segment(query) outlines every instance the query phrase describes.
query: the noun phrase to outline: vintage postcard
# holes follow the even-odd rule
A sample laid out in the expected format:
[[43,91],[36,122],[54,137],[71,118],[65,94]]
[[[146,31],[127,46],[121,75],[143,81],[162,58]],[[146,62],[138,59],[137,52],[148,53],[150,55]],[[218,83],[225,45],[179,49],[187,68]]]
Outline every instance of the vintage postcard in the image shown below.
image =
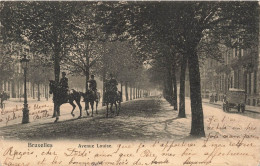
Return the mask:
[[260,162],[260,39],[260,3],[255,1],[83,1],[0,1],[0,112],[0,166],[154,166],[259,166]]

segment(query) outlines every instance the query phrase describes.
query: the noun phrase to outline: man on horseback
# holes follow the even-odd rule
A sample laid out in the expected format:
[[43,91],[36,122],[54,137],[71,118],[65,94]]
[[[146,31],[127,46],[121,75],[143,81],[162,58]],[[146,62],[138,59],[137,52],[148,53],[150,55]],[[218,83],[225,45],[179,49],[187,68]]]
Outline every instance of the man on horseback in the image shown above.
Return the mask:
[[64,72],[62,72],[62,77],[60,81],[60,86],[63,88],[68,91],[68,78],[66,77],[66,73]]
[[[115,105],[116,109],[117,115],[119,115],[120,105],[121,99],[120,101],[121,96],[121,92],[118,91],[117,87],[118,83],[117,81],[111,73],[110,76],[109,74],[110,78],[110,79],[106,82],[104,99],[103,102],[106,103],[107,107],[107,112],[106,117],[108,117],[108,105],[111,104],[110,109],[111,112],[113,112],[112,110],[113,104]],[[118,105],[119,103],[119,107],[118,109]]]
[[118,82],[117,81],[113,76],[113,74],[110,74],[110,79],[107,84],[107,91],[113,92],[117,92],[117,88]]
[[62,92],[61,94],[64,96],[60,96],[64,98],[64,100],[67,100],[68,93],[69,89],[68,84],[68,78],[66,77],[66,73],[64,72],[62,72],[62,77],[59,84],[61,88]]
[[94,95],[95,99],[97,99],[97,84],[95,78],[94,80],[94,75],[91,75],[91,80],[87,81],[89,82],[89,87],[91,91],[92,89],[92,91]]

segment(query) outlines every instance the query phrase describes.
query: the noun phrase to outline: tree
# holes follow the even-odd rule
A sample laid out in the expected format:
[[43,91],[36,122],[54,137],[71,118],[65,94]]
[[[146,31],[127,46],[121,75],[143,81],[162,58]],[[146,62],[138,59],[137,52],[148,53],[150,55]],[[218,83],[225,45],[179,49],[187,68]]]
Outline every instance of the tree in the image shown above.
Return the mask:
[[[192,125],[190,134],[196,136],[205,136],[204,127],[202,105],[201,99],[200,80],[199,66],[198,47],[204,36],[211,33],[217,34],[221,40],[230,38],[228,34],[234,34],[231,38],[236,39],[240,34],[246,38],[248,32],[252,31],[251,27],[255,27],[252,23],[256,22],[254,17],[249,16],[252,15],[256,16],[255,12],[256,10],[256,3],[244,2],[188,2],[179,2],[173,3],[169,2],[163,3],[154,2],[144,7],[142,3],[140,3],[140,8],[139,12],[135,12],[136,16],[131,25],[137,25],[134,34],[142,37],[145,35],[139,34],[141,24],[143,28],[148,27],[149,31],[157,35],[161,35],[164,40],[171,45],[175,45],[180,52],[187,57],[189,71],[190,89],[191,95]],[[249,21],[245,18],[250,18]]]
[[[59,82],[60,72],[60,63],[67,51],[73,43],[77,41],[76,33],[79,29],[75,26],[77,19],[74,19],[77,15],[78,10],[81,3],[69,2],[4,2],[3,6],[3,10],[1,10],[1,22],[4,28],[4,38],[22,43],[26,37],[35,47],[39,48],[43,52],[47,51],[51,53],[51,57],[53,62],[54,70],[54,76],[57,83]],[[57,104],[54,100],[54,106],[55,110],[53,116],[56,116],[56,112],[60,109]]]

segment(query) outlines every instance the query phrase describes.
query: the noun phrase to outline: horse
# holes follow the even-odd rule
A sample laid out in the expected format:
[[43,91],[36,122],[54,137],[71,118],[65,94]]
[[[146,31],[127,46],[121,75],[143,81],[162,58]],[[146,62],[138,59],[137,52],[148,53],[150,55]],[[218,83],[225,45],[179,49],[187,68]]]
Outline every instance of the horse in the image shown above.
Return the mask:
[[[81,96],[80,92],[78,92],[72,88],[70,93],[68,93],[54,81],[52,80],[50,80],[49,85],[49,89],[50,89],[49,93],[52,94],[53,94],[53,99],[54,103],[57,103],[57,107],[58,109],[62,104],[66,103],[70,103],[71,104],[73,108],[71,112],[71,114],[73,117],[75,116],[74,113],[73,113],[76,107],[75,103],[74,105],[74,100],[78,106],[80,110],[80,116],[77,118],[81,118],[82,116],[82,107],[80,103]],[[59,108],[56,116],[56,118],[55,122],[57,122],[59,118],[60,114]],[[54,108],[54,111],[58,110]]]
[[87,110],[88,110],[88,103],[90,103],[92,111],[92,113],[91,117],[93,117],[94,103],[95,101],[96,105],[96,114],[98,114],[97,108],[98,106],[98,104],[100,100],[100,92],[96,92],[96,96],[95,93],[95,91],[91,90],[87,90],[87,92],[85,93],[81,93],[82,97],[83,96],[85,104],[85,109],[88,116],[89,116],[89,114]]
[[0,94],[0,101],[1,99],[0,104],[0,108],[2,108],[3,110],[4,106],[3,101],[4,103],[4,101],[9,99],[11,97],[6,93],[4,92]]
[[[122,92],[118,91],[107,91],[106,93],[105,91],[104,98],[104,102],[106,105],[107,106],[106,117],[108,117],[108,108],[109,104],[111,104],[110,109],[111,112],[113,113],[112,109],[113,105],[114,104],[116,108],[116,114],[118,117],[121,106],[122,96]],[[119,104],[119,108],[118,109],[117,104]]]

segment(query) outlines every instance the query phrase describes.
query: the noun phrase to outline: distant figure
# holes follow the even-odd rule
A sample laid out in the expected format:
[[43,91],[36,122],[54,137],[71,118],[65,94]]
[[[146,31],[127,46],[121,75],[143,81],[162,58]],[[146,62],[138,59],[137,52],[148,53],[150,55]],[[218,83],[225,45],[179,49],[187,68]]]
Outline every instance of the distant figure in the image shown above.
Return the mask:
[[226,101],[226,94],[224,94],[223,97],[223,103],[227,102]]
[[6,93],[4,92],[6,91],[2,91],[2,93],[0,93],[0,108],[4,108],[4,104],[3,103],[4,101],[9,99],[10,96]]
[[214,103],[212,102],[214,102],[214,97],[213,92],[210,96],[210,102]]

